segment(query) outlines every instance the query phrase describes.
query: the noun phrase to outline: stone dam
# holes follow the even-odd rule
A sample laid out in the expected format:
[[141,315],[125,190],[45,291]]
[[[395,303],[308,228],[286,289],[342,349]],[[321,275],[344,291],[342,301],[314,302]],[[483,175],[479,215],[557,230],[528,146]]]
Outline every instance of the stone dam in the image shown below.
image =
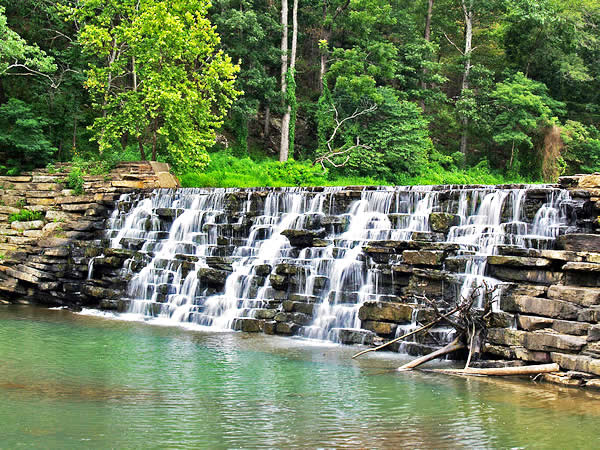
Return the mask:
[[[85,195],[75,196],[63,187],[65,175],[39,171],[24,177],[0,177],[2,202],[0,218],[0,301],[110,310],[163,322],[191,323],[212,328],[285,335],[350,344],[376,345],[415,329],[434,318],[433,304],[442,311],[450,309],[460,298],[474,297],[481,306],[487,296],[494,306],[483,359],[511,361],[518,364],[557,362],[562,371],[544,375],[547,380],[575,386],[600,387],[600,174],[564,177],[554,185],[371,187],[247,189],[174,189],[175,182],[159,164],[123,164],[109,176],[86,178]],[[426,354],[452,340],[454,328],[443,323],[429,332],[391,346],[391,350],[415,355]],[[42,211],[43,221],[8,223],[8,216],[21,208]]]

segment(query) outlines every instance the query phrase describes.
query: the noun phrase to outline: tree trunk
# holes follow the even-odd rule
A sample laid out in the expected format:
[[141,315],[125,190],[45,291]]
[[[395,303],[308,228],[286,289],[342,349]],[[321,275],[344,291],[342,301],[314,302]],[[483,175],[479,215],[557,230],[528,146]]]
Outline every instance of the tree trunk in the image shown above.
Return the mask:
[[[289,139],[291,112],[291,105],[288,104],[282,120],[281,139],[279,160],[283,162],[287,161],[289,157],[289,148],[290,144]],[[298,0],[294,0],[293,5],[293,11],[292,15],[293,25],[291,49],[289,70],[292,71],[295,69],[295,65],[297,45],[297,40],[298,24],[297,20]],[[286,84],[286,94],[287,92],[287,82]],[[287,7],[287,0],[285,0]]]
[[281,11],[282,38],[281,43],[281,92],[285,93],[287,89],[286,76],[287,72],[288,58],[288,4],[287,0],[282,0]]
[[549,364],[545,364],[525,366],[490,368],[476,368],[454,369],[435,369],[435,372],[464,375],[476,375],[499,376],[530,375],[534,375],[542,373],[550,373],[559,371],[560,369],[559,365],[555,363],[551,363]]
[[460,335],[450,343],[444,347],[429,354],[416,359],[405,364],[397,370],[410,370],[419,366],[427,362],[455,351],[461,349],[465,347],[464,343],[460,339]]
[[[424,39],[429,43],[431,39],[431,23],[433,10],[434,0],[428,0],[428,8],[426,18],[424,34]],[[421,90],[427,90],[427,84],[424,78],[421,82]],[[421,100],[420,103],[421,108],[424,113],[426,109],[424,100]],[[423,79],[427,73],[427,69],[423,67]]]
[[[465,35],[464,60],[464,68],[461,89],[461,95],[464,95],[464,92],[469,89],[469,77],[471,66],[472,38],[473,32],[473,0],[461,0],[461,3],[465,20]],[[468,133],[469,119],[464,116],[461,120],[463,130],[462,131],[460,146],[460,150],[466,157],[468,148]]]
[[[327,1],[324,0],[322,8],[322,18],[323,24],[321,32],[321,40],[329,42],[331,35],[331,26],[327,27],[325,25],[327,18]],[[324,80],[326,71],[327,57],[328,56],[326,51],[321,49],[320,63],[319,82],[320,90],[322,94],[324,87]]]
[[152,147],[152,161],[156,161],[157,153],[157,139],[158,119],[156,118],[155,117],[153,126]]
[[264,130],[264,138],[266,142],[270,134],[270,106],[266,105],[265,109]]
[[147,160],[146,159],[145,151],[144,149],[142,135],[138,136],[138,145],[140,153],[141,159],[143,161]]
[[434,0],[428,0],[428,9],[426,19],[424,34],[424,39],[428,42],[430,42],[431,24],[433,8],[434,4]]

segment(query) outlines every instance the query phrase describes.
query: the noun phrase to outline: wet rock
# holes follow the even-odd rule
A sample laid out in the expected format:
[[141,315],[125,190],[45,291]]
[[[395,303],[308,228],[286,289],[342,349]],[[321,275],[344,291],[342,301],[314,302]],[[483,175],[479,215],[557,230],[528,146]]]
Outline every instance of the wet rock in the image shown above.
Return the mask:
[[436,212],[429,215],[429,221],[430,227],[432,231],[437,232],[446,233],[450,227],[458,224],[458,219],[456,215],[447,213],[440,212]]
[[441,264],[444,257],[444,252],[440,251],[416,250],[418,251],[410,250],[405,250],[402,255],[403,259],[406,264],[415,265],[437,266]]
[[300,326],[294,323],[286,322],[276,322],[275,331],[277,334],[288,335],[292,335],[296,334],[300,330]]
[[313,246],[313,240],[325,237],[326,233],[324,229],[315,231],[309,230],[298,230],[290,229],[280,232],[283,236],[287,237],[292,247],[297,247],[302,248],[309,247]]
[[273,287],[277,290],[279,290],[283,291],[287,289],[289,282],[289,281],[288,277],[282,275],[276,274],[271,274],[269,277],[270,282]]
[[215,269],[209,268],[200,268],[197,272],[197,276],[201,283],[214,286],[224,286],[227,278],[228,274],[227,272]]
[[558,237],[557,242],[557,246],[562,249],[569,251],[580,252],[597,252],[600,247],[600,235],[596,234],[587,234],[574,233],[563,235]]
[[515,256],[507,256],[496,255],[488,257],[488,264],[493,265],[502,265],[514,267],[549,267],[551,264],[549,260],[542,258],[523,257]]
[[315,303],[307,303],[289,300],[285,300],[282,304],[283,308],[286,312],[297,312],[306,314],[312,316],[316,307]]
[[262,323],[260,320],[253,318],[237,318],[234,319],[232,328],[236,331],[249,332],[258,332],[262,331]]
[[275,321],[265,321],[263,325],[263,332],[266,334],[273,335],[274,333],[275,335],[277,322]]
[[368,302],[363,303],[359,310],[359,319],[362,321],[379,321],[399,323],[405,323],[410,322],[414,308],[413,306],[404,304],[384,302]]
[[301,269],[302,271],[301,267],[288,263],[283,263],[276,266],[275,267],[275,273],[279,275],[296,275]]
[[273,320],[277,312],[273,309],[257,309],[255,310],[254,311],[254,316],[256,319],[267,320]]
[[379,335],[393,335],[396,331],[397,325],[390,323],[386,322],[372,321],[363,321],[360,326],[365,329],[373,332]]
[[262,276],[264,277],[268,276],[271,272],[272,268],[270,265],[266,264],[260,264],[262,265],[258,265],[254,266],[254,270],[256,275]]
[[375,337],[374,333],[369,331],[352,329],[338,329],[337,332],[337,336],[340,343],[348,345],[356,344],[371,345]]

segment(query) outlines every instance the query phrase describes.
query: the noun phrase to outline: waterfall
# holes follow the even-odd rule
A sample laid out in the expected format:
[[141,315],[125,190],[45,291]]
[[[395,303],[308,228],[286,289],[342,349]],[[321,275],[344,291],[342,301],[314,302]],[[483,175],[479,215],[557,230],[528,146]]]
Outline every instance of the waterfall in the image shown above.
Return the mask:
[[[235,189],[195,189],[157,190],[149,194],[124,194],[108,223],[109,246],[135,251],[122,270],[130,277],[127,294],[130,301],[129,313],[176,322],[189,322],[218,329],[239,329],[240,319],[272,320],[282,310],[295,313],[301,325],[293,332],[309,338],[339,340],[339,330],[359,330],[362,324],[357,312],[365,301],[393,299],[396,294],[390,291],[390,268],[365,252],[366,247],[377,244],[420,242],[456,247],[458,255],[466,261],[464,272],[456,274],[456,294],[467,298],[477,292],[479,304],[483,302],[483,286],[494,289],[494,309],[498,311],[501,283],[487,274],[487,257],[504,247],[547,249],[565,229],[568,220],[563,206],[569,199],[568,192],[551,186],[525,186],[501,188],[486,186],[423,186],[419,187]],[[435,230],[429,219],[435,213],[445,214],[453,221],[445,231]],[[389,265],[402,265],[401,255],[389,255]]]

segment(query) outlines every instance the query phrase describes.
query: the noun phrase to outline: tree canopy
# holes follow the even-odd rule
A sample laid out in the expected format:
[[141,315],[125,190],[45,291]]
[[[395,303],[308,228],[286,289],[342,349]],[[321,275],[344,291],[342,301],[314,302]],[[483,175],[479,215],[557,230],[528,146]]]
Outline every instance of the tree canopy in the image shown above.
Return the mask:
[[292,158],[320,168],[326,176],[368,176],[385,183],[401,183],[409,176],[442,171],[463,171],[482,167],[521,180],[554,180],[558,174],[600,170],[600,0],[321,0],[317,1],[199,0],[23,0],[19,2],[0,0],[0,152],[7,156],[3,171],[23,169],[55,159],[129,157],[159,159],[171,162],[180,172],[204,170],[213,152],[224,152],[236,158]]

